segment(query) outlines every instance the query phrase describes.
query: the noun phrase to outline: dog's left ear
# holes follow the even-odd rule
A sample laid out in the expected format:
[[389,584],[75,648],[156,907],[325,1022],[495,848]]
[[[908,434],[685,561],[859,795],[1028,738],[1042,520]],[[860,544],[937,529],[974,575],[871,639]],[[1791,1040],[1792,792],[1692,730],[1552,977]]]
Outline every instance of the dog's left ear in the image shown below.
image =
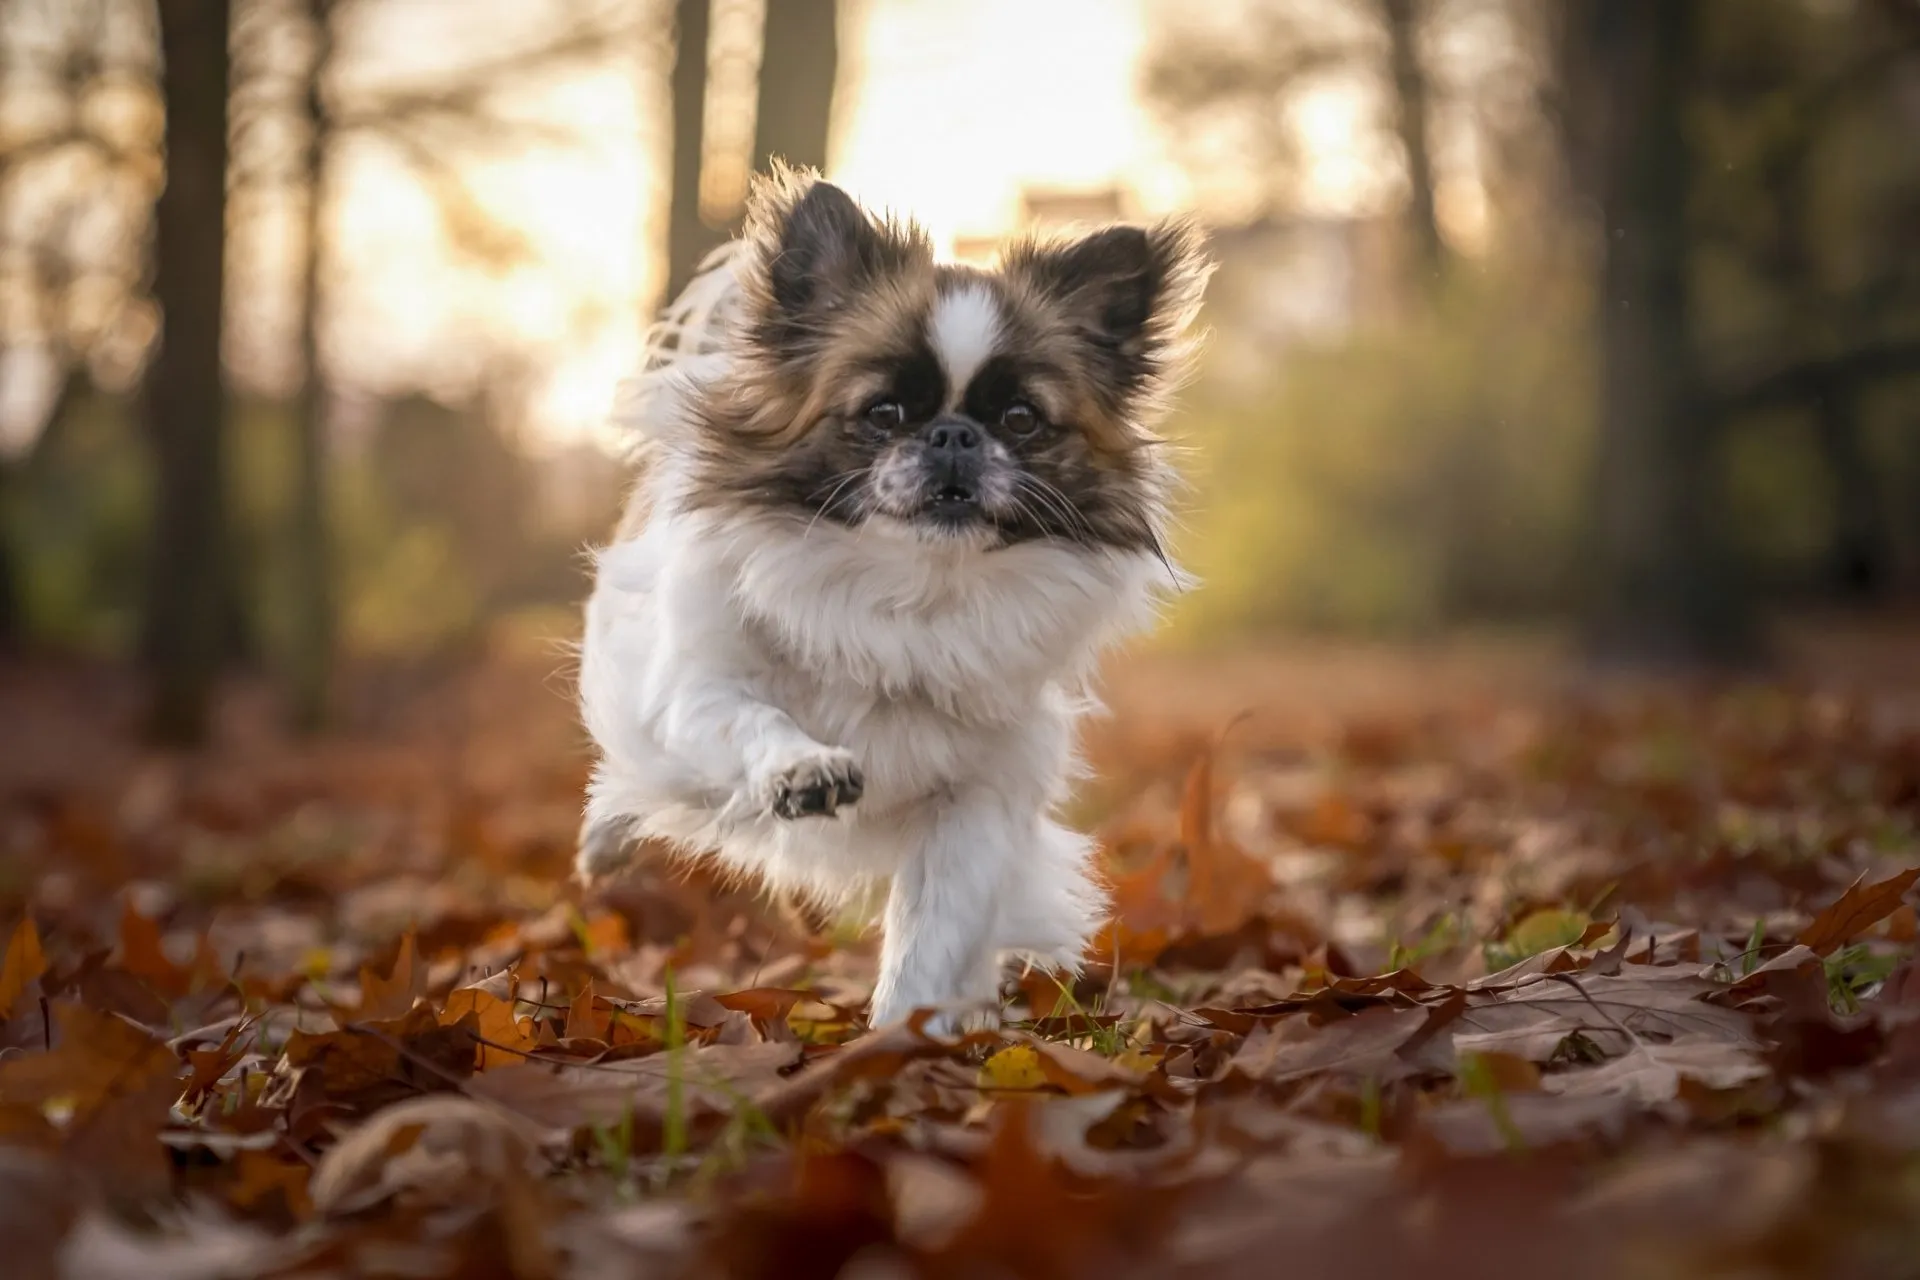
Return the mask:
[[1172,374],[1212,268],[1200,234],[1188,221],[1171,220],[1145,227],[1118,224],[1075,239],[1050,243],[1031,241],[1013,246],[1003,263],[1006,274],[1062,308],[1088,342],[1116,389],[1126,392],[1146,388]]

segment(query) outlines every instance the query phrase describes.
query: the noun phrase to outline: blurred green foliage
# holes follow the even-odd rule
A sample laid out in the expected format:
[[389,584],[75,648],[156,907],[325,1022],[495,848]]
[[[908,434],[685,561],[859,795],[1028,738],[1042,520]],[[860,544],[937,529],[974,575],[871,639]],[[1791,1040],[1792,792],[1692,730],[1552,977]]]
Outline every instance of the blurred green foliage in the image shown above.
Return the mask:
[[[606,459],[603,481],[559,504],[542,495],[545,462],[528,457],[483,413],[413,395],[384,405],[371,430],[336,451],[330,505],[345,647],[353,653],[416,654],[478,641],[492,622],[519,611],[577,602],[586,589],[584,549],[611,529],[625,475],[619,462]],[[128,401],[88,390],[78,393],[29,454],[10,463],[4,517],[18,575],[24,638],[30,646],[53,651],[124,657],[137,645],[150,491],[146,451]],[[236,621],[241,657],[275,667],[289,651],[298,585],[288,579],[295,458],[292,422],[285,404],[250,400],[235,405],[230,458],[244,616]]]
[[1187,637],[1277,625],[1380,631],[1419,629],[1461,620],[1537,615],[1564,605],[1577,539],[1582,480],[1593,431],[1592,350],[1583,337],[1587,304],[1577,271],[1512,273],[1471,269],[1457,272],[1428,314],[1364,332],[1340,343],[1292,350],[1268,386],[1246,391],[1215,390],[1204,377],[1181,430],[1193,447],[1194,486],[1180,549],[1205,584],[1177,612],[1177,632]]
[[[1401,634],[1466,623],[1525,623],[1562,617],[1577,600],[1594,421],[1592,302],[1582,271],[1490,262],[1461,263],[1428,312],[1363,330],[1337,342],[1293,347],[1259,386],[1229,385],[1204,371],[1176,428],[1193,475],[1177,549],[1203,584],[1174,611],[1171,639],[1189,644],[1272,627]],[[1728,423],[1720,439],[1730,536],[1764,602],[1787,606],[1831,600],[1831,558],[1844,507],[1808,409],[1787,408]],[[1920,584],[1920,385],[1891,382],[1861,401],[1863,433],[1895,574],[1891,590],[1911,596]]]

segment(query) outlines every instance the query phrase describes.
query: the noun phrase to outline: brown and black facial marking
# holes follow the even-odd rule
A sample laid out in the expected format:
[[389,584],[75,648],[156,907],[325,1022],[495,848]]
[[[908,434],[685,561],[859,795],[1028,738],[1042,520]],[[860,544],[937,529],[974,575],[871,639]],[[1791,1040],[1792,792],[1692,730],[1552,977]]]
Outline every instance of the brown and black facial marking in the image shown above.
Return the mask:
[[[695,498],[702,503],[741,501],[852,526],[872,514],[868,472],[882,453],[907,442],[944,407],[948,394],[944,373],[934,353],[920,340],[850,355],[837,365],[833,382],[840,393],[811,428],[778,449],[710,449]],[[882,427],[869,420],[867,410],[882,401],[901,404],[905,417],[897,427]],[[724,421],[710,421],[702,438],[715,442],[739,439]]]
[[[915,227],[874,220],[838,189],[807,175],[783,170],[759,185],[750,214],[745,263],[745,324],[737,374],[701,407],[701,452],[689,497],[694,506],[771,509],[806,520],[857,526],[898,498],[897,484],[923,456],[922,430],[939,415],[970,419],[994,442],[1003,491],[966,528],[991,528],[999,545],[1046,540],[1156,551],[1173,474],[1150,428],[1183,355],[1183,336],[1206,272],[1194,236],[1183,227],[1113,228],[1074,241],[1015,245],[1000,272],[934,265],[925,235]],[[991,355],[973,368],[965,386],[953,387],[932,327],[941,299],[967,289],[984,290],[998,310]],[[898,403],[902,412],[878,424],[869,409],[881,402]],[[952,531],[933,517],[927,513],[928,532]],[[1015,405],[1032,406],[1032,417],[1008,413]]]
[[902,407],[903,427],[908,430],[930,421],[947,403],[949,391],[944,368],[922,334],[903,350],[879,351],[857,363],[872,378],[870,394],[855,396],[867,402],[859,408],[883,401],[894,401]]
[[932,264],[931,246],[923,230],[913,223],[876,220],[859,207],[845,191],[810,174],[780,167],[758,184],[750,207],[746,236],[751,249],[752,269],[747,273],[749,336],[754,348],[779,366],[795,367],[819,360],[837,340],[851,313],[871,301],[874,287]]
[[1163,467],[1151,444],[1117,454],[1103,453],[1084,430],[1055,416],[1048,406],[1067,403],[1053,386],[1066,376],[1033,357],[1002,352],[982,364],[958,401],[966,416],[979,423],[1012,455],[1019,467],[1014,511],[997,515],[994,524],[1004,542],[1014,543],[1047,538],[1133,550],[1153,550],[1157,545],[1155,525],[1164,496],[1159,470]]
[[1182,375],[1187,349],[1186,335],[1210,269],[1197,232],[1185,222],[1171,221],[1148,227],[1114,225],[1077,239],[1049,242],[1030,240],[1014,244],[1004,259],[1004,275],[1030,349],[1047,350],[1061,365],[1077,366],[1085,381],[1079,389],[1098,422],[1088,424],[1098,435],[1117,440],[1144,427]]

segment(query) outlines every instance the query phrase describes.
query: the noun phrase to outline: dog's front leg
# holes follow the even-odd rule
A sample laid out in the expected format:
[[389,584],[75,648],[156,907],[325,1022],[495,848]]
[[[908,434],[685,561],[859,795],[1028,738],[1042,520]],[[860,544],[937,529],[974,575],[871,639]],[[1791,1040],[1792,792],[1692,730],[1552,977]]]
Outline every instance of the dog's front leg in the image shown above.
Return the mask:
[[918,1008],[938,1006],[946,1010],[928,1025],[936,1031],[950,1031],[959,1021],[992,1021],[1000,973],[994,933],[1007,863],[1016,854],[1021,826],[1005,803],[982,790],[962,793],[930,814],[921,836],[896,872],[886,906],[879,978],[872,1002],[871,1023],[880,1025],[901,1020]]
[[677,679],[659,681],[666,690],[652,716],[631,723],[623,718],[617,696],[588,706],[588,718],[605,753],[590,784],[576,864],[577,874],[589,883],[626,865],[629,830],[657,796],[691,793],[711,803],[723,823],[758,823],[769,817],[790,820],[830,817],[859,803],[865,788],[860,764],[850,752],[814,740],[784,711],[762,700],[744,680],[684,663]]

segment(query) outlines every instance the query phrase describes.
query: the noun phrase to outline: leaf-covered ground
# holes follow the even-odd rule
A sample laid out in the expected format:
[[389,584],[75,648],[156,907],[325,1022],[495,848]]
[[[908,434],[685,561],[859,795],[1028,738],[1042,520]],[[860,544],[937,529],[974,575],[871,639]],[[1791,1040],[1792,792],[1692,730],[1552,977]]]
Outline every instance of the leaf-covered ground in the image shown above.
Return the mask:
[[552,660],[499,657],[460,668],[359,673],[342,735],[307,747],[279,738],[266,705],[237,698],[215,750],[191,759],[148,756],[132,743],[132,687],[112,672],[31,664],[0,670],[0,1236],[8,1276],[1341,1276],[1920,1276],[1920,986],[1912,889],[1920,873],[1920,667],[1909,639],[1820,649],[1790,677],[1706,689],[1569,683],[1537,652],[1309,653],[1132,662],[1114,674],[1116,717],[1090,738],[1097,771],[1076,817],[1102,831],[1120,915],[1077,984],[1031,975],[1009,985],[1006,1028],[953,1041],[861,1024],[873,946],[849,921],[820,921],[655,863],[605,892],[584,896],[565,879],[585,761]]

